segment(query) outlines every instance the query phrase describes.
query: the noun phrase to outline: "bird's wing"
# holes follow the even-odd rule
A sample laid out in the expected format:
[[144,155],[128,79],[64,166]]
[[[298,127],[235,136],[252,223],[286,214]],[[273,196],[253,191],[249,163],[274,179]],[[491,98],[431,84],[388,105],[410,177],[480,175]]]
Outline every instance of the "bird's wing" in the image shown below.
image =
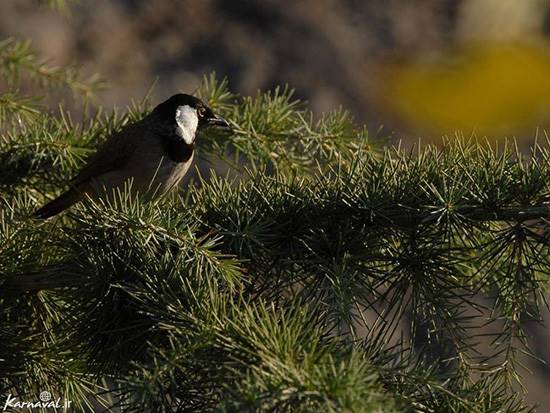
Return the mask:
[[79,186],[100,175],[125,167],[135,151],[139,140],[140,122],[127,126],[117,133],[109,137],[87,164],[72,180],[73,187]]

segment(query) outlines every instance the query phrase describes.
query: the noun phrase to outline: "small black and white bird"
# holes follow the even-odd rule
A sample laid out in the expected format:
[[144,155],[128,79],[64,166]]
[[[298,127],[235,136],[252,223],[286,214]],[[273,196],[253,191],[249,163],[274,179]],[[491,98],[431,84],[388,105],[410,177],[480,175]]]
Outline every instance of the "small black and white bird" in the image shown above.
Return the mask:
[[177,185],[185,175],[192,163],[197,133],[203,128],[213,125],[224,127],[229,127],[228,123],[222,118],[214,114],[212,110],[199,99],[188,94],[176,94],[154,108],[152,112],[139,121],[127,126],[109,138],[85,167],[72,180],[70,189],[35,212],[34,216],[38,218],[47,218],[57,214],[83,199],[87,195],[94,199],[109,196],[115,188],[123,188],[125,182],[132,180],[131,190],[149,198],[164,194]]

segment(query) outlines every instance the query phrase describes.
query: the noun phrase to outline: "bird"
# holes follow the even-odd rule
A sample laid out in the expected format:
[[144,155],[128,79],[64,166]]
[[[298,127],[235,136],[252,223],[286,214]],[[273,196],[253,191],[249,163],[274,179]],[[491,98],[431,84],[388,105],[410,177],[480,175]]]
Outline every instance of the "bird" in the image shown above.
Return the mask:
[[193,95],[178,93],[156,106],[151,112],[140,120],[126,126],[118,132],[110,136],[90,160],[71,181],[69,189],[53,200],[35,211],[33,216],[42,220],[58,214],[88,196],[93,199],[108,198],[115,188],[123,188],[128,181],[132,181],[130,186],[132,193],[139,193],[147,199],[164,195],[177,185],[185,175],[192,164],[197,134],[206,127],[215,126],[226,128],[230,127],[227,121],[213,112],[203,101]]

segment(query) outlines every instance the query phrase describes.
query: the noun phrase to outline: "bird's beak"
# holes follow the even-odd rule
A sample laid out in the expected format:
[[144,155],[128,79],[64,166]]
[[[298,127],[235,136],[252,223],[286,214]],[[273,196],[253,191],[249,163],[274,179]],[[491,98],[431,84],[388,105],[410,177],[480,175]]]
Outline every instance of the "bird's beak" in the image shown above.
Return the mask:
[[214,115],[206,120],[208,125],[224,127],[225,128],[229,128],[230,126],[228,122],[220,116]]

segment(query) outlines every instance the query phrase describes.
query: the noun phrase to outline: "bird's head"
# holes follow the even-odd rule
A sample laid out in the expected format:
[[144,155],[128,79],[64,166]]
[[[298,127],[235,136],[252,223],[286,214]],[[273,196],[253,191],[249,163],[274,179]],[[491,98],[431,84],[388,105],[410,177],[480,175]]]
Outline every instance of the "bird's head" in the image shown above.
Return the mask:
[[199,99],[191,95],[185,94],[176,94],[154,108],[153,113],[161,118],[162,121],[174,126],[178,135],[188,144],[192,144],[198,131],[207,126],[218,126],[227,128],[230,125],[222,118],[214,114],[212,110],[203,102]]

